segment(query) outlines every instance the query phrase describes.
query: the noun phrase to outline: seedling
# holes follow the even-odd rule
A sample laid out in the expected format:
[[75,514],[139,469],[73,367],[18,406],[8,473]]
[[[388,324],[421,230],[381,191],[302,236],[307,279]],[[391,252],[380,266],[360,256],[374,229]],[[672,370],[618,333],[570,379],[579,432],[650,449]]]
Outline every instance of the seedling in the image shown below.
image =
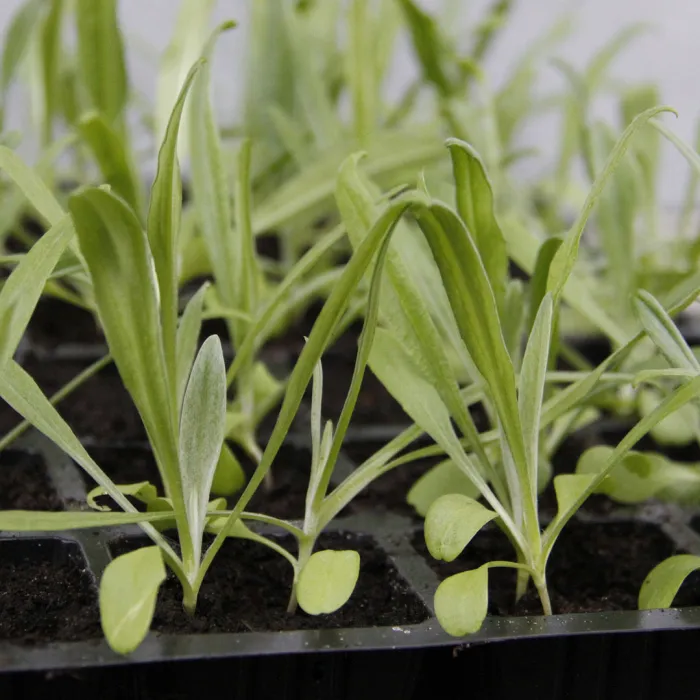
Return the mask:
[[[560,510],[542,533],[537,506],[540,432],[555,418],[581,405],[604,377],[642,338],[640,333],[599,367],[547,401],[543,400],[554,318],[567,280],[573,268],[586,219],[635,132],[665,108],[654,108],[643,113],[628,127],[596,180],[578,220],[549,263],[545,292],[538,305],[517,379],[506,344],[504,331],[488,256],[493,249],[482,233],[494,230],[492,209],[477,206],[480,181],[465,167],[464,150],[452,142],[458,212],[436,202],[424,210],[414,207],[412,211],[422,231],[440,231],[441,248],[428,236],[464,346],[481,377],[480,388],[495,408],[497,427],[493,435],[474,436],[476,431],[462,402],[452,399],[459,394],[455,380],[447,384],[434,368],[441,366],[434,355],[427,355],[425,342],[418,353],[389,330],[378,329],[370,357],[370,366],[420,428],[429,434],[467,477],[486,505],[463,493],[443,495],[428,510],[425,525],[426,542],[433,556],[452,561],[485,523],[493,520],[507,533],[518,555],[516,562],[492,562],[479,569],[447,578],[439,587],[435,601],[437,616],[450,634],[462,635],[479,628],[487,610],[488,569],[500,565],[518,570],[517,596],[523,593],[529,578],[534,582],[546,614],[552,613],[546,582],[546,562],[560,532],[585,499],[605,479],[636,441],[660,420],[688,400],[688,387],[675,391],[626,435],[598,474],[560,475],[553,480]],[[454,430],[452,419],[464,435],[470,455]],[[496,459],[484,449],[493,439]],[[451,248],[450,264],[444,253]]]

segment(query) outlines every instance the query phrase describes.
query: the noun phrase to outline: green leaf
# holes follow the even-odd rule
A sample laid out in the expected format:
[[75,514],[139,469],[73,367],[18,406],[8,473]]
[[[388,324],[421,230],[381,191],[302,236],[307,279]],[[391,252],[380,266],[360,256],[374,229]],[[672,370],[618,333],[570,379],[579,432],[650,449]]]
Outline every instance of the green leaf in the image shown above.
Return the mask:
[[495,215],[493,190],[481,157],[470,145],[457,139],[448,139],[447,144],[451,154],[455,182],[457,211],[474,239],[499,307],[503,303],[508,266],[505,240]]
[[226,406],[226,370],[220,341],[217,336],[210,336],[203,344],[194,362],[183,400],[180,424],[179,461],[184,503],[194,548],[194,560],[198,566],[201,556],[201,543],[214,473],[218,462],[224,437]]
[[547,281],[551,264],[556,253],[562,243],[562,239],[558,237],[549,237],[539,247],[533,273],[529,285],[528,318],[525,331],[529,337],[547,290]]
[[3,332],[0,356],[0,367],[4,367],[5,363],[13,356],[23,336],[43,291],[46,283],[74,236],[74,230],[69,217],[64,215],[60,221],[41,237],[37,241],[23,257],[19,264],[12,272],[0,291],[0,326]]
[[32,32],[41,15],[45,5],[41,0],[30,0],[21,5],[19,10],[13,16],[4,35],[2,56],[0,72],[0,91],[4,108],[8,90],[14,80],[32,38]]
[[231,449],[225,441],[222,446],[211,487],[212,493],[227,496],[232,495],[242,489],[246,481],[246,475],[239,461]]
[[[236,288],[237,282],[233,273],[238,267],[232,233],[231,194],[228,188],[221,143],[211,101],[210,91],[211,71],[208,61],[198,73],[193,84],[189,112],[191,163],[191,175],[194,203],[201,233],[207,248],[219,296],[224,305],[230,308],[237,308]],[[218,28],[207,44],[204,55],[208,58],[220,33],[231,28],[233,24],[227,23]]]
[[553,304],[551,294],[547,294],[543,299],[530,335],[528,339],[519,378],[518,395],[518,406],[527,457],[531,488],[536,489],[539,457],[539,436],[541,428],[540,421],[552,334],[553,312]]
[[[386,271],[379,305],[381,323],[393,331],[422,373],[438,390],[462,430],[477,445],[477,431],[459,396],[457,383],[445,345],[444,336],[448,336],[459,350],[466,364],[471,363],[466,355],[435,264],[426,261],[431,261],[430,250],[418,233],[398,222],[396,234],[397,240],[387,253]],[[344,162],[339,171],[336,192],[336,200],[353,247],[357,248],[367,235],[377,215],[378,192],[357,168],[358,156],[352,156]],[[485,460],[477,446],[477,456]],[[370,358],[370,368],[374,369]]]
[[421,476],[412,486],[407,496],[407,502],[412,505],[420,516],[425,517],[430,507],[439,497],[450,494],[461,494],[470,498],[478,498],[479,494],[478,490],[452,460],[446,460],[436,465]]
[[[632,504],[643,502],[654,497],[661,500],[685,504],[696,504],[700,496],[700,469],[697,464],[675,462],[660,454],[634,451],[630,451],[623,457],[598,486],[596,490],[621,503]],[[581,456],[577,465],[577,472],[597,474],[604,468],[614,449],[608,446],[598,446],[589,449]]]
[[178,410],[181,411],[182,401],[196,354],[202,322],[202,310],[208,284],[204,283],[189,301],[183,313],[177,330],[176,345],[176,364],[177,402]]
[[553,481],[558,507],[558,513],[565,513],[589,487],[592,483],[595,477],[588,474],[565,474],[556,476]]
[[[252,316],[258,309],[258,291],[262,275],[257,257],[252,226],[251,145],[251,140],[244,140],[240,147],[237,157],[235,204],[235,228],[231,235],[232,256],[236,266],[228,271],[233,281],[232,298],[228,300],[228,304]],[[242,343],[249,324],[242,320],[229,324],[233,331],[233,341],[236,347]]]
[[105,182],[110,185],[115,194],[119,195],[139,215],[142,210],[142,195],[140,187],[139,178],[123,136],[104,116],[96,112],[91,112],[80,119],[77,128],[82,140],[91,151],[99,167]]
[[378,76],[374,69],[373,34],[368,30],[371,20],[371,0],[352,0],[348,14],[349,35],[348,48],[346,55],[346,68],[353,111],[354,130],[356,138],[361,143],[365,136],[376,128],[379,100]]
[[405,16],[408,27],[411,35],[412,43],[422,69],[424,79],[435,86],[439,94],[444,97],[449,97],[454,89],[452,77],[447,66],[445,45],[446,37],[443,36],[439,26],[431,16],[425,12],[412,0],[400,0],[400,4]]
[[644,290],[638,290],[635,299],[635,307],[639,318],[648,335],[673,367],[688,369],[700,375],[700,364],[692,351],[664,308],[652,295]]
[[62,40],[63,20],[66,8],[66,0],[50,0],[50,6],[42,23],[40,42],[41,79],[43,90],[43,139],[45,145],[52,141],[54,123],[62,108],[66,118],[66,123],[71,126],[75,124],[77,117],[73,108],[75,95],[75,74],[71,68],[61,76],[63,44]]
[[82,84],[89,99],[90,107],[98,111],[111,121],[120,116],[126,104],[127,96],[127,80],[122,37],[118,21],[116,0],[76,0],[77,37],[78,51],[78,70]]
[[[193,67],[201,55],[210,31],[209,27],[216,0],[184,0],[180,4],[174,30],[170,42],[162,54],[159,67],[155,113],[155,129],[158,142],[168,140],[167,133],[174,123],[173,118],[178,109],[177,104],[182,96]],[[180,160],[186,155],[185,130],[175,139],[179,141],[177,149]]]
[[24,194],[31,205],[36,209],[40,216],[52,226],[58,225],[65,216],[65,212],[48,187],[34,170],[24,163],[16,153],[7,147],[0,145],[0,167],[10,178]]
[[[445,205],[436,203],[416,214],[417,221],[427,238],[440,272],[463,342],[483,379],[499,420],[522,487],[527,488],[529,475],[518,406],[514,368],[503,337],[495,298],[476,246],[469,232],[456,214]],[[536,509],[533,496],[525,501],[528,532],[533,539],[539,537],[536,531]]]
[[308,614],[315,615],[332,613],[342,607],[349,599],[355,588],[360,570],[360,555],[355,551],[346,551],[324,550],[313,554],[300,572],[296,588],[297,598],[300,607]]
[[128,654],[138,647],[148,633],[154,613],[159,588],[166,578],[166,571],[160,549],[156,547],[146,547],[117,557],[107,566],[102,576],[99,596],[101,623],[107,642],[114,651],[121,654]]
[[627,127],[610,154],[602,170],[598,175],[589,192],[579,216],[555,256],[551,264],[548,285],[548,290],[553,291],[555,300],[559,297],[572,271],[577,258],[581,238],[589,216],[612,175],[625,155],[630,142],[636,133],[651,119],[658,114],[665,112],[676,112],[670,107],[660,106],[646,111],[636,117],[632,123]]
[[426,544],[431,555],[436,559],[450,562],[457,558],[468,544],[484,525],[496,518],[497,514],[491,511],[472,498],[459,494],[448,494],[437,499],[430,507],[426,515],[424,530]]
[[[587,281],[574,273],[570,274],[563,288],[562,295],[563,300],[617,345],[624,345],[628,339],[626,333],[597,300]],[[526,226],[514,216],[504,217],[502,219],[504,233],[510,258],[528,273],[534,274],[537,263],[538,252],[544,243]],[[547,273],[551,278],[551,265],[557,257],[555,253],[553,260],[547,263]],[[542,292],[542,297],[547,290],[548,280]],[[561,250],[560,244],[556,253]]]
[[[123,495],[132,497],[147,505],[158,497],[157,490],[155,486],[149,482],[145,481],[140,483],[121,485],[114,485]],[[107,506],[101,506],[96,502],[96,498],[109,495],[103,487],[99,486],[92,489],[87,495],[86,500],[89,507],[101,512],[107,512],[112,510]]]
[[472,482],[482,495],[486,497],[490,505],[502,515],[502,509],[491,493],[486,481],[464,451],[451,423],[450,414],[435,387],[422,377],[398,340],[384,329],[377,328],[370,356],[370,360],[373,371],[411,419],[438,444]]
[[[163,325],[163,334],[167,364],[172,369],[175,365],[174,353],[177,318],[178,277],[178,239],[180,232],[180,215],[182,207],[182,185],[177,157],[178,142],[185,101],[197,73],[202,66],[202,61],[198,61],[192,67],[181,88],[169,117],[158,156],[158,168],[151,192],[146,229],[156,271],[160,293],[160,313]],[[177,393],[180,400],[183,394]]]
[[501,325],[505,343],[515,369],[519,372],[522,359],[523,348],[522,344],[524,323],[526,314],[526,297],[524,283],[518,279],[511,279],[506,284],[503,302],[499,310]]
[[[680,446],[686,445],[693,441],[698,433],[700,426],[696,407],[691,404],[687,404],[678,411],[670,415],[658,423],[650,432],[655,441],[661,445]],[[641,416],[647,416],[660,402],[663,396],[657,391],[650,388],[642,388],[637,395],[637,405]]]
[[700,557],[693,555],[683,554],[670,557],[658,565],[649,573],[640,590],[638,605],[640,610],[671,607],[674,599],[684,580],[692,573],[700,569]]
[[175,481],[168,486],[177,488],[180,479],[174,472],[177,457],[174,453],[176,427],[171,390],[168,384],[160,325],[156,284],[153,272],[153,265],[145,234],[135,215],[124,202],[114,195],[98,188],[84,188],[69,198],[69,205],[82,251],[90,273],[98,313],[110,350],[123,382],[137,407],[154,447],[159,465],[169,471],[168,480]]
[[441,625],[448,634],[458,637],[477,632],[481,627],[488,611],[488,569],[485,565],[480,568],[451,576],[442,582],[435,593],[434,604],[436,616]]
[[80,512],[62,512],[7,510],[0,511],[0,531],[11,532],[50,532],[120,526],[145,523],[156,523],[174,518],[174,513],[170,510],[162,512],[94,512],[90,511]]

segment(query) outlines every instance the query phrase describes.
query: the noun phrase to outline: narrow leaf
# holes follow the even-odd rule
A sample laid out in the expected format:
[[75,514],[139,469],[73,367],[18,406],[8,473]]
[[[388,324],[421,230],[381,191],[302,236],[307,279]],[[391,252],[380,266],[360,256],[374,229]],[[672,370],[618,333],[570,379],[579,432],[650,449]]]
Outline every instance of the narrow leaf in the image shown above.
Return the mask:
[[485,565],[480,568],[451,576],[442,582],[435,593],[434,604],[436,616],[441,625],[447,633],[453,636],[462,636],[476,632],[480,629],[487,614],[488,608],[488,569]]
[[349,550],[343,551],[325,550],[314,553],[300,572],[296,590],[298,603],[305,612],[312,615],[329,614],[341,608],[349,599],[355,588],[360,570],[360,555],[355,551]]
[[436,559],[450,562],[457,558],[479,530],[487,523],[497,517],[496,513],[487,509],[476,500],[460,494],[448,494],[437,499],[428,510],[425,521],[425,540],[430,554]]
[[178,410],[181,411],[182,401],[196,354],[202,322],[202,309],[208,285],[204,283],[188,303],[182,315],[177,332],[176,343],[176,366],[177,400]]
[[445,45],[445,38],[442,34],[439,26],[431,16],[422,10],[418,4],[412,0],[400,0],[400,4],[405,16],[408,27],[410,32],[414,50],[419,60],[425,80],[434,85],[440,95],[444,97],[449,97],[453,90],[453,80],[449,73]]
[[40,216],[52,226],[57,224],[65,217],[65,212],[49,188],[34,170],[27,165],[15,152],[8,148],[0,145],[0,167],[24,194],[31,205],[36,209]]
[[110,121],[121,114],[127,100],[127,82],[122,35],[119,26],[116,0],[77,0],[76,15],[77,22],[78,68],[81,81],[88,95],[91,107],[101,113]]
[[508,261],[505,240],[495,215],[493,190],[482,160],[478,153],[468,143],[455,139],[450,139],[446,142],[450,152],[456,189],[456,203],[458,212],[475,241],[499,306],[503,302]]
[[[211,14],[216,4],[215,0],[184,0],[180,3],[174,30],[170,42],[162,54],[159,67],[155,112],[156,137],[159,142],[168,139],[166,135],[173,123],[173,117],[192,69],[201,55],[210,31]],[[186,141],[183,137],[187,129],[179,136],[178,155],[181,160],[186,154]]]
[[124,383],[139,411],[160,462],[173,466],[176,458],[172,453],[176,426],[165,364],[158,309],[157,288],[153,273],[153,265],[144,231],[135,215],[124,202],[114,195],[98,188],[85,188],[70,197],[69,205],[82,251],[88,266],[99,316],[111,353]]
[[183,400],[180,428],[179,459],[184,502],[194,549],[194,560],[198,563],[201,556],[201,544],[211,487],[224,438],[226,406],[226,373],[221,344],[217,336],[211,336],[204,343],[194,362]]
[[639,318],[648,335],[673,367],[688,369],[700,374],[700,364],[680,332],[659,302],[649,293],[644,290],[638,290],[635,301],[635,307]]
[[156,547],[146,547],[115,558],[106,568],[101,579],[99,596],[101,624],[108,643],[115,652],[122,654],[128,654],[138,647],[149,630],[154,612],[158,591],[167,576],[160,549]]
[[529,285],[528,316],[526,327],[526,332],[529,337],[531,331],[543,300],[547,291],[547,281],[549,274],[550,266],[555,255],[562,243],[562,239],[558,237],[549,237],[539,247],[533,273]]
[[[193,83],[189,114],[192,184],[195,206],[202,236],[206,245],[220,299],[228,308],[237,308],[236,289],[237,280],[232,272],[238,268],[231,234],[232,220],[230,201],[231,196],[226,177],[221,143],[211,101],[210,90],[211,70],[208,61],[199,71]],[[220,33],[232,27],[230,22],[218,28],[209,41],[203,55],[208,58]]]
[[670,557],[658,565],[650,572],[642,585],[639,596],[638,605],[640,610],[671,607],[674,599],[682,584],[689,575],[695,571],[700,570],[700,557],[693,555],[683,554]]
[[547,294],[543,300],[527,343],[519,378],[518,405],[530,476],[530,486],[536,489],[539,454],[539,435],[541,428],[540,421],[552,333],[553,307],[551,294]]
[[[182,203],[182,186],[177,155],[179,133],[186,98],[202,62],[198,61],[192,68],[187,76],[173,107],[158,155],[158,167],[151,191],[147,222],[147,234],[154,262],[160,295],[160,310],[167,363],[171,369],[177,363],[171,354],[175,351],[178,296],[178,241]],[[178,392],[178,406],[183,395]]]
[[0,326],[3,330],[2,349],[0,356],[0,367],[4,365],[14,354],[22,338],[44,289],[45,284],[74,236],[74,230],[69,217],[64,215],[60,222],[39,238],[12,272],[0,291]]
[[0,511],[0,531],[11,532],[54,532],[78,529],[92,529],[102,527],[112,527],[145,523],[155,523],[174,518],[174,514],[170,508],[167,512],[90,512],[59,512],[39,511],[5,510]]
[[96,112],[91,112],[80,119],[77,129],[82,140],[92,153],[99,167],[105,183],[109,184],[113,191],[127,202],[136,213],[141,214],[142,196],[140,189],[139,176],[131,159],[131,155],[121,133],[111,125],[104,116]]
[[558,250],[551,264],[548,289],[554,292],[555,299],[559,297],[565,284],[571,273],[577,258],[581,237],[589,216],[613,173],[624,156],[631,140],[637,132],[653,117],[664,112],[675,112],[669,107],[660,106],[646,111],[635,118],[622,135],[611,152],[603,169],[598,175],[589,192],[582,209],[574,225],[567,235],[562,246]]
[[0,92],[2,96],[3,108],[5,103],[7,91],[12,83],[25,56],[32,37],[32,31],[38,21],[42,11],[44,9],[42,0],[30,0],[21,5],[19,10],[14,14],[4,34],[1,66],[0,71]]

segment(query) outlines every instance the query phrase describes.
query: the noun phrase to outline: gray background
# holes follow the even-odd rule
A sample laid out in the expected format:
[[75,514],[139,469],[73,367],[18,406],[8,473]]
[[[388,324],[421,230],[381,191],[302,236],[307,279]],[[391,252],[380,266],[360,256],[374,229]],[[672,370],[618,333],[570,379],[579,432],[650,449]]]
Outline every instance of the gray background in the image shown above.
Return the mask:
[[[554,52],[577,66],[583,66],[596,50],[616,32],[634,22],[649,22],[651,31],[639,38],[614,62],[614,76],[620,80],[632,82],[653,81],[660,85],[664,102],[675,107],[680,113],[679,119],[667,118],[684,138],[694,139],[695,119],[700,116],[700,96],[698,88],[698,62],[700,58],[700,0],[694,0],[530,0],[519,0],[513,17],[488,62],[489,76],[495,86],[504,79],[523,50],[566,12],[573,13],[574,29],[571,37]],[[155,94],[156,59],[169,40],[179,2],[175,0],[119,0],[123,26],[128,43],[131,77],[137,90],[148,98]],[[254,0],[218,0],[214,20],[235,18],[240,27],[220,42],[215,65],[216,96],[219,113],[226,122],[234,122],[240,97],[246,31],[247,9]],[[669,205],[681,200],[687,169],[685,163],[668,147],[665,152],[662,186],[663,197]],[[550,153],[556,146],[556,127],[545,121],[530,129],[526,136],[528,143]],[[408,81],[416,71],[405,42],[393,68],[394,89]],[[456,0],[465,7],[461,14],[465,22],[474,21],[489,4],[488,0]],[[541,75],[541,88],[544,94],[561,85],[561,76],[552,68],[546,68]],[[0,0],[0,31],[4,31],[20,0]],[[18,99],[10,108],[10,126],[19,127],[26,122],[26,109]],[[595,107],[601,115],[611,114],[612,106],[603,100]],[[424,0],[423,4],[430,9],[442,6],[441,0]],[[33,150],[26,140],[22,147],[27,155]]]

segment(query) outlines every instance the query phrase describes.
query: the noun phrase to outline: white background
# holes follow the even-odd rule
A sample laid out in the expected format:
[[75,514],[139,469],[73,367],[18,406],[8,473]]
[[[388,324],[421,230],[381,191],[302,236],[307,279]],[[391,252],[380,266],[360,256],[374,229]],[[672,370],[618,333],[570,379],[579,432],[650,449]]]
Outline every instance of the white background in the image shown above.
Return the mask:
[[[700,114],[700,0],[536,0],[517,0],[515,13],[488,62],[489,75],[495,86],[504,78],[522,51],[567,11],[575,13],[574,33],[555,53],[581,68],[603,42],[632,22],[649,22],[652,31],[635,41],[614,63],[614,77],[626,82],[654,81],[660,85],[664,102],[675,107],[681,115],[672,125],[685,138],[693,140],[696,120]],[[155,68],[158,55],[167,43],[173,27],[178,4],[177,0],[119,0],[123,27],[128,43],[131,78],[137,90],[148,98],[155,93]],[[247,9],[254,0],[219,0],[215,14],[215,21],[232,18],[239,22],[239,28],[225,37],[218,52],[215,69],[215,92],[219,114],[229,123],[235,121],[240,94],[244,60]],[[669,205],[680,200],[687,171],[685,164],[668,149],[664,162],[662,189],[664,198]],[[556,134],[549,125],[544,124],[526,134],[528,144],[550,152],[556,145]],[[402,85],[415,71],[408,49],[404,45],[394,67],[394,80]],[[473,21],[489,3],[485,0],[456,0],[464,5],[463,16],[466,22]],[[0,31],[4,31],[21,0],[0,0]],[[541,87],[544,94],[562,84],[557,70],[549,68],[542,72]],[[9,108],[11,126],[27,123],[20,100]],[[441,5],[440,0],[424,0],[423,4],[430,10]],[[604,104],[598,108],[603,115],[611,108]],[[328,3],[343,0],[321,0]]]

